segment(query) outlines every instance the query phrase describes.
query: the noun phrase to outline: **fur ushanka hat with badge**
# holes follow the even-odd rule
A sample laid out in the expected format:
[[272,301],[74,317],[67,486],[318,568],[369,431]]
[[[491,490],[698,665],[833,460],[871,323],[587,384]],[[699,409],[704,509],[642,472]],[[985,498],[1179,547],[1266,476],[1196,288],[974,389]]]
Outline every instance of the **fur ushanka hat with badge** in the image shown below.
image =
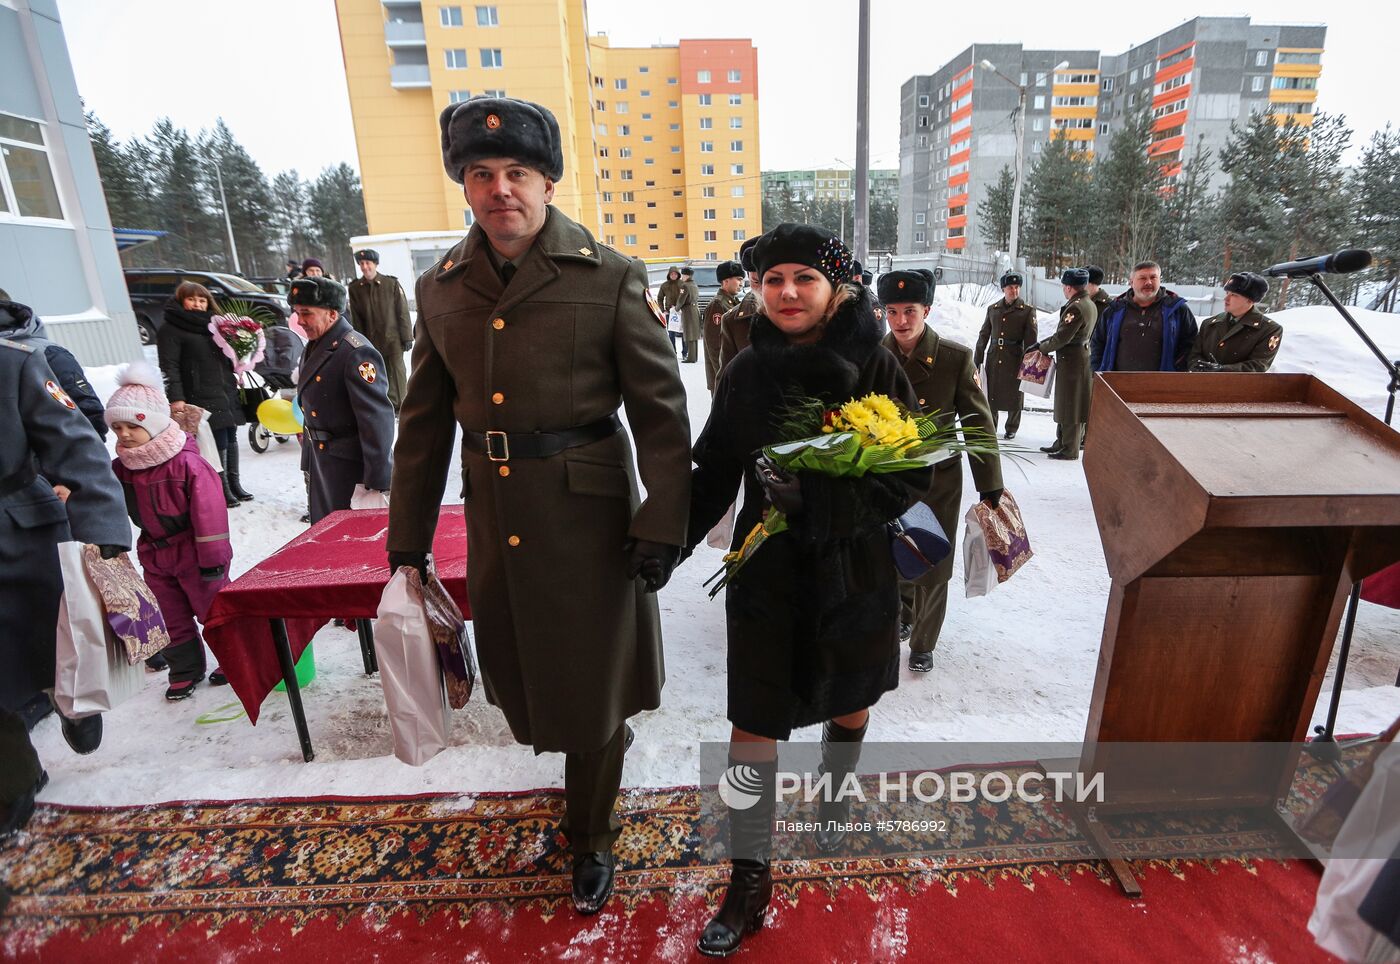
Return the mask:
[[912,303],[931,306],[935,283],[934,273],[928,269],[890,271],[881,276],[878,285],[878,298],[883,305],[906,303]]
[[478,96],[446,107],[440,116],[442,156],[446,171],[453,182],[462,183],[464,168],[478,160],[508,158],[538,170],[548,179],[557,181],[564,176],[560,129],[556,118],[547,108],[531,102],[509,98]]

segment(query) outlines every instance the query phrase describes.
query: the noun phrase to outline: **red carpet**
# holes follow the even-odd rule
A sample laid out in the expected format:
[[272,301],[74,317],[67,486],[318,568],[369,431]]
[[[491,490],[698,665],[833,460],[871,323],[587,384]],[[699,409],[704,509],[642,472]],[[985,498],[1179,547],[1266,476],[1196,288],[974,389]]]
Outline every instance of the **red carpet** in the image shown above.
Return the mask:
[[[41,806],[28,830],[0,854],[0,875],[16,895],[0,923],[0,959],[18,961],[263,961],[281,953],[296,961],[663,961],[696,959],[692,943],[717,901],[725,871],[702,860],[695,788],[625,793],[618,889],[604,914],[582,920],[568,906],[568,855],[554,827],[563,805],[558,791],[429,798],[181,803],[115,810]],[[1135,902],[1124,898],[1054,806],[1008,803],[958,812],[963,838],[953,850],[945,836],[912,856],[874,851],[846,860],[797,860],[778,863],[779,889],[765,930],[744,945],[750,960],[865,962],[897,959],[1282,962],[1328,960],[1305,931],[1318,880],[1312,866],[1266,859],[1265,832],[1238,818],[1167,819],[1150,829],[1169,851],[1219,853],[1213,860],[1157,860],[1134,863],[1146,898]],[[1007,842],[1007,826],[1032,830],[1033,844]]]

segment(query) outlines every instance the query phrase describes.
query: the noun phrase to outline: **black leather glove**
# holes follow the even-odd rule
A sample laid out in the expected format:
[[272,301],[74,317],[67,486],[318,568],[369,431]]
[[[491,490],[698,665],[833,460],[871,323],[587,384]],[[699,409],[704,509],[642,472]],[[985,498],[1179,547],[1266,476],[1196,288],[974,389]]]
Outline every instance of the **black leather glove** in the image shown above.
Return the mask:
[[404,351],[411,351],[414,345],[414,341],[410,340],[403,343],[402,347]]
[[765,456],[760,454],[755,463],[757,478],[764,490],[769,502],[786,516],[793,517],[801,512],[803,504],[800,480],[796,476],[786,472]]
[[979,493],[979,497],[982,502],[986,503],[995,511],[999,506],[1004,489],[999,488],[987,492]]
[[225,566],[218,566],[216,567],[200,567],[200,572],[202,581],[207,582],[215,582],[225,574]]
[[1036,342],[1026,348],[1023,354],[1031,354],[1029,353],[1040,351],[1040,343]]
[[645,540],[629,539],[623,548],[627,554],[626,571],[629,578],[642,578],[646,584],[648,592],[657,592],[666,585],[678,561],[681,551],[679,546]]
[[1202,358],[1195,361],[1192,366],[1192,371],[1201,372],[1217,372],[1222,370],[1222,365],[1217,362],[1207,360]]
[[111,560],[127,550],[123,547],[114,545],[98,545],[100,555],[103,560]]
[[402,566],[408,566],[417,570],[424,581],[428,579],[427,568],[427,553],[419,551],[410,552],[388,551],[388,563],[391,574],[396,573]]

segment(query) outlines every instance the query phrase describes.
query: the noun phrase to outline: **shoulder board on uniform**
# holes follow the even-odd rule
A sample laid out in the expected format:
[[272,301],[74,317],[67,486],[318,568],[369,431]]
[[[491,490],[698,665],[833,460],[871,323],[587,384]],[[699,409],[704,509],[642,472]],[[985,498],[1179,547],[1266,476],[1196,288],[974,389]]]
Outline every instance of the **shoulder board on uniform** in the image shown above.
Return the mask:
[[343,337],[348,345],[353,348],[363,347],[366,343],[358,333],[352,332]]
[[8,339],[0,339],[0,345],[27,353],[33,353],[36,349],[32,346],[21,342]]

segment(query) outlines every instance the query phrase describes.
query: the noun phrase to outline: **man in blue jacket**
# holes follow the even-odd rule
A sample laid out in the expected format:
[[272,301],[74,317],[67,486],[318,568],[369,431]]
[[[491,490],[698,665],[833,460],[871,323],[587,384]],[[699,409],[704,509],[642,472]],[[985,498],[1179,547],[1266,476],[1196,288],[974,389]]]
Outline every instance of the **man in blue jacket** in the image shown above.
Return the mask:
[[1154,262],[1144,260],[1134,266],[1131,276],[1131,289],[1114,299],[1097,321],[1090,342],[1091,365],[1094,371],[1185,371],[1190,351],[1195,341],[1198,329],[1197,321],[1183,298],[1161,286],[1160,266]]

